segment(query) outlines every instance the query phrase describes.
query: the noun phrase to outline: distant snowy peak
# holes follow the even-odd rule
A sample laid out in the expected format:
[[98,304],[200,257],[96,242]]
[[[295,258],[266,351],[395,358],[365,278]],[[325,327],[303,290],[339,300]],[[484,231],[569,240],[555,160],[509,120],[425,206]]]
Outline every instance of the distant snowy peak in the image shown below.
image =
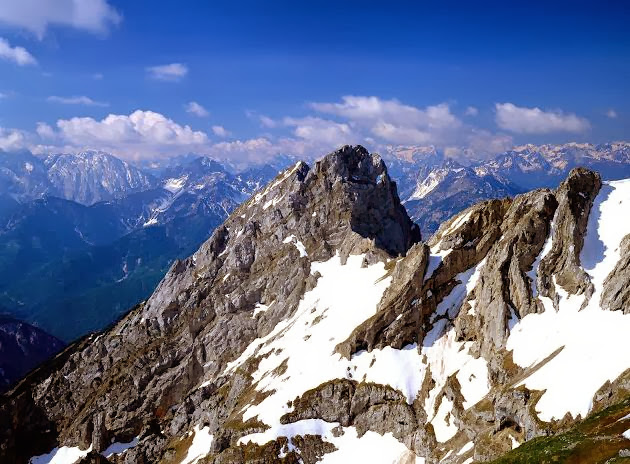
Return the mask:
[[44,162],[48,170],[48,178],[52,186],[52,192],[57,196],[79,202],[86,205],[123,196],[131,192],[145,190],[155,185],[155,180],[130,164],[108,153],[97,151],[86,151],[78,154],[61,154],[49,155]]

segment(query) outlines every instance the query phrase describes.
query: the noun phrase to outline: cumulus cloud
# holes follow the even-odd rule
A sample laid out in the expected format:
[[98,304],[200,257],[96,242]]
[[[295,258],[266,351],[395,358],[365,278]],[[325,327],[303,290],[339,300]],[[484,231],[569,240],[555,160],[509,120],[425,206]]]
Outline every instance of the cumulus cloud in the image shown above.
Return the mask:
[[57,136],[54,130],[49,124],[42,122],[38,122],[36,126],[36,131],[39,136],[43,139],[53,139]]
[[217,136],[222,137],[227,137],[231,135],[231,133],[222,126],[220,125],[213,125],[212,128],[213,133]]
[[345,123],[340,123],[322,118],[308,116],[310,117],[296,118],[287,117],[283,119],[283,124],[293,128],[293,134],[302,139],[319,143],[330,146],[341,145],[354,142],[357,138],[353,133],[349,125]]
[[67,97],[53,96],[49,96],[47,99],[48,102],[64,104],[73,105],[77,105],[94,106],[105,107],[110,105],[105,102],[101,102],[93,100],[86,96],[77,96]]
[[611,119],[616,119],[618,116],[617,112],[613,109],[611,108],[606,112],[606,116]]
[[146,70],[151,78],[158,80],[167,81],[179,81],[188,74],[188,68],[185,64],[179,63],[172,63],[170,64],[147,67]]
[[497,125],[502,129],[516,133],[527,134],[544,134],[560,132],[566,132],[577,133],[587,131],[590,127],[588,120],[580,117],[573,113],[565,113],[559,110],[548,111],[544,111],[537,107],[531,108],[523,107],[519,107],[511,103],[498,103],[494,105],[496,113],[495,118]]
[[467,116],[477,116],[479,112],[478,108],[477,108],[473,106],[468,106],[466,109],[464,114]]
[[186,111],[199,117],[206,117],[210,114],[209,113],[203,106],[196,102],[194,101],[190,101],[186,106]]
[[46,125],[38,125],[38,133],[41,137],[54,138],[57,144],[74,147],[78,150],[90,148],[108,150],[126,158],[148,158],[173,155],[188,151],[205,150],[208,146],[208,137],[204,132],[193,130],[190,126],[181,125],[159,113],[138,110],[128,115],[111,114],[100,120],[88,117],[79,117],[58,120],[54,130]]
[[19,149],[27,147],[27,140],[28,134],[22,131],[15,129],[11,129],[0,127],[0,150],[10,151]]
[[25,48],[17,46],[13,47],[10,44],[6,39],[0,37],[0,58],[13,62],[20,66],[34,65],[38,64],[36,60]]
[[116,25],[123,19],[112,5],[106,0],[1,0],[0,5],[0,23],[30,31],[39,38],[43,38],[49,26],[65,26],[100,34],[106,33],[111,25]]
[[351,126],[369,132],[365,135],[375,136],[390,143],[401,144],[419,144],[442,143],[451,137],[462,125],[461,121],[452,113],[448,104],[442,103],[421,108],[405,104],[395,99],[384,100],[374,96],[343,96],[341,102],[333,103],[314,103],[310,105],[314,110],[346,119]]

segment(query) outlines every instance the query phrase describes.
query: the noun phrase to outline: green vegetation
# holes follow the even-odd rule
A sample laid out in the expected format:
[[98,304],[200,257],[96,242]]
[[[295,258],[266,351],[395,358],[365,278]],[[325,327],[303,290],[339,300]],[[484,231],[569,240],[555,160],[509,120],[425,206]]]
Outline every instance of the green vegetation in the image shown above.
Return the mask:
[[[567,464],[626,463],[630,462],[630,440],[624,438],[621,434],[630,428],[630,417],[622,419],[630,414],[630,396],[623,401],[590,416],[566,432],[550,437],[538,437],[527,442],[496,460],[492,464],[546,463]],[[628,454],[624,452],[620,455],[621,450],[629,450]]]

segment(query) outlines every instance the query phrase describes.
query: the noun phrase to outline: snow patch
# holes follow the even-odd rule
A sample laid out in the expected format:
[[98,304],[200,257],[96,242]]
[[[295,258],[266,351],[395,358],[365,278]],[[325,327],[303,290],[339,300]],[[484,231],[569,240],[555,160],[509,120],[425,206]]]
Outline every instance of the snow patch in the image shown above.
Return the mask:
[[559,309],[556,313],[549,298],[540,298],[545,308],[543,314],[529,314],[519,321],[513,328],[507,342],[507,349],[513,351],[514,362],[524,368],[534,366],[555,352],[561,350],[556,356],[520,383],[530,389],[544,392],[536,406],[539,418],[544,421],[560,419],[568,412],[574,417],[587,415],[591,408],[593,395],[607,381],[612,381],[630,366],[630,359],[620,354],[630,352],[630,317],[619,311],[602,310],[599,305],[604,281],[619,259],[619,245],[624,236],[630,232],[630,216],[626,213],[630,200],[630,180],[605,182],[596,198],[589,219],[584,244],[580,260],[596,289],[587,306],[580,311],[585,295],[570,295],[557,284],[556,289],[559,296]]
[[135,437],[131,442],[126,443],[122,443],[116,442],[111,444],[106,450],[101,453],[104,456],[108,458],[114,455],[120,454],[136,446],[139,442],[139,437]]
[[29,460],[29,464],[73,464],[84,457],[91,452],[92,446],[85,450],[82,450],[77,447],[69,447],[66,446],[53,449],[50,453],[33,457]]
[[189,448],[185,457],[181,462],[181,464],[195,464],[208,454],[210,451],[213,440],[213,435],[209,433],[210,428],[207,426],[200,429],[199,425],[194,427],[194,434],[192,443]]
[[282,241],[284,244],[293,243],[294,245],[298,250],[300,254],[300,257],[307,257],[308,255],[307,251],[306,251],[305,247],[301,241],[299,241],[295,235],[290,235]]
[[177,178],[170,178],[164,181],[163,188],[168,191],[172,193],[176,193],[184,187],[188,177],[187,175]]

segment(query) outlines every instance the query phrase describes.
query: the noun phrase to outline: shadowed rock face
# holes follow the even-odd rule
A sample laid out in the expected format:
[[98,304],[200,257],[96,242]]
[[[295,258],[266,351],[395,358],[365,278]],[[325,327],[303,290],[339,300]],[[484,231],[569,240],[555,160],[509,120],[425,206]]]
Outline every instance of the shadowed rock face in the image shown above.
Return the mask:
[[[526,371],[514,363],[505,346],[513,323],[527,315],[544,312],[539,295],[553,295],[552,275],[566,283],[565,289],[589,295],[589,279],[580,266],[579,257],[590,209],[601,184],[596,173],[575,169],[557,191],[537,190],[511,199],[487,201],[474,206],[442,225],[429,243],[421,243],[418,228],[408,218],[382,160],[361,147],[346,146],[309,167],[299,162],[238,208],[192,257],[174,264],[151,297],[102,334],[88,336],[30,375],[0,401],[0,461],[23,463],[58,446],[76,446],[94,451],[83,462],[105,462],[99,454],[113,442],[127,443],[139,436],[138,445],[106,460],[115,463],[180,463],[202,425],[213,437],[205,462],[224,463],[265,462],[315,462],[336,447],[322,435],[303,433],[289,439],[280,434],[264,444],[240,443],[241,437],[270,430],[264,417],[245,418],[243,413],[276,392],[259,386],[264,379],[280,378],[288,368],[286,361],[261,374],[259,367],[279,350],[259,356],[261,348],[287,335],[300,319],[292,317],[317,310],[299,306],[308,291],[316,289],[323,276],[313,269],[313,263],[362,254],[363,266],[382,265],[388,284],[373,312],[330,352],[320,353],[326,362],[356,362],[360,353],[376,352],[418,353],[418,365],[403,364],[395,374],[404,377],[417,368],[418,392],[410,397],[391,385],[354,378],[350,363],[346,375],[301,391],[278,420],[285,426],[315,418],[339,424],[330,431],[336,438],[353,428],[359,438],[369,433],[390,434],[407,448],[400,462],[412,462],[418,454],[428,463],[491,459],[511,448],[510,436],[521,439],[558,432],[576,421],[571,417],[552,423],[542,423],[533,408],[542,394],[517,385]],[[487,367],[487,392],[468,405],[466,387],[479,372],[461,378],[459,370],[445,372],[441,362],[428,360],[422,349],[445,342],[440,327],[453,329],[445,348],[459,345]],[[622,281],[627,278],[628,242],[626,238],[619,263],[609,277],[601,300],[612,310],[628,309]],[[625,383],[620,380],[602,388],[595,407],[607,405]],[[445,404],[451,408],[444,419],[457,430],[447,440],[434,418]],[[253,354],[226,370],[246,349]],[[551,234],[551,251],[540,257]],[[475,443],[458,454],[469,441]]]

